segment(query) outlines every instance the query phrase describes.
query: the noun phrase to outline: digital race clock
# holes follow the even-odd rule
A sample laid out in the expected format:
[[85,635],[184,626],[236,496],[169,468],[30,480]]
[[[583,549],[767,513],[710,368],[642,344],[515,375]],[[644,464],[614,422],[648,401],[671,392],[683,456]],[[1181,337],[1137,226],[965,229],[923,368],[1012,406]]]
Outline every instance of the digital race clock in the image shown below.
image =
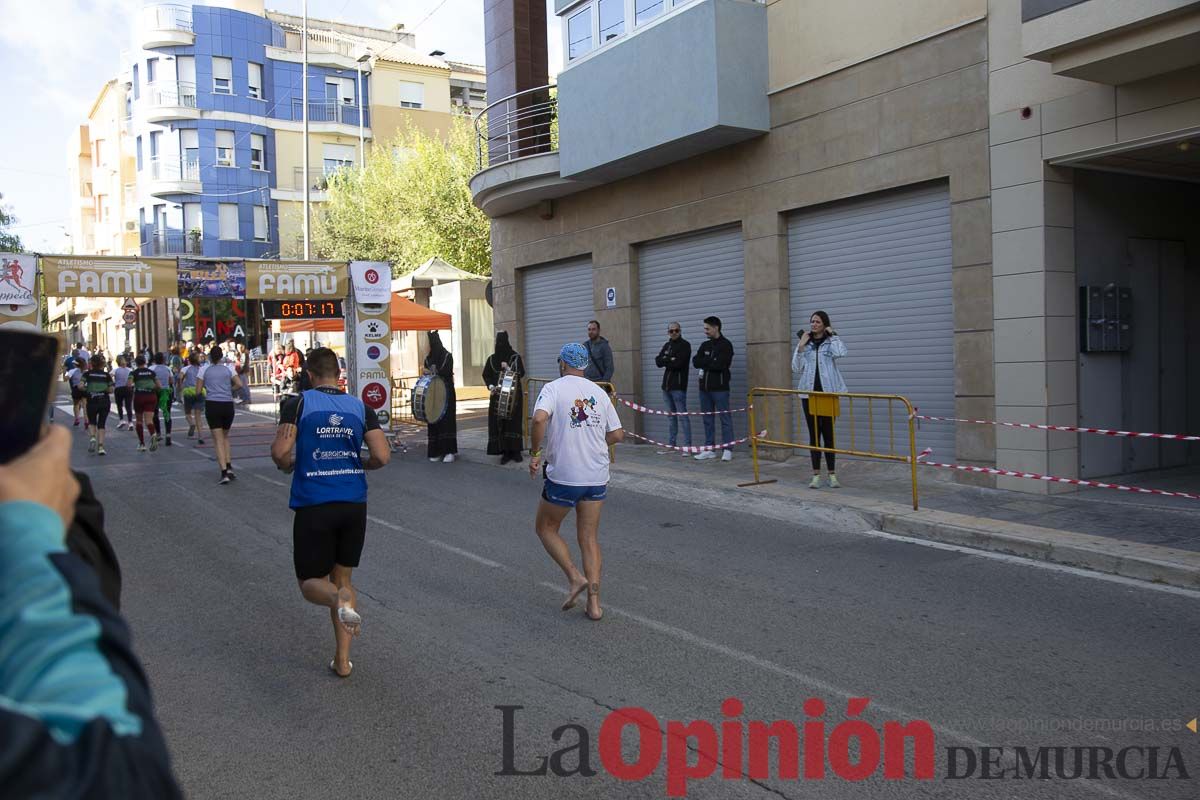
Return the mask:
[[264,319],[312,319],[343,318],[343,301],[339,300],[304,300],[292,301],[262,300],[262,315]]

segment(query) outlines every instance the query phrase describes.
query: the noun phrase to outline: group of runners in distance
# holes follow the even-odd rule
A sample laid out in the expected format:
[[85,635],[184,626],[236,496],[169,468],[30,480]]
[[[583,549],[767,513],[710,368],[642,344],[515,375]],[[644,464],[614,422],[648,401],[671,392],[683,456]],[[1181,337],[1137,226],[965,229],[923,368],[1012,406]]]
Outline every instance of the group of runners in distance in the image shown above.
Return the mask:
[[88,452],[104,457],[107,422],[114,397],[118,411],[118,430],[137,431],[139,452],[156,451],[160,445],[172,446],[172,407],[178,396],[182,396],[185,416],[189,425],[187,436],[204,445],[201,413],[212,434],[213,446],[221,473],[220,484],[229,484],[234,478],[228,434],[234,419],[234,393],[241,391],[243,385],[232,362],[220,346],[211,347],[202,363],[199,350],[191,349],[185,362],[180,354],[155,353],[150,364],[145,355],[116,357],[116,367],[110,372],[105,357],[99,353],[92,355],[81,345],[66,376],[71,392],[75,426],[82,424],[89,435]]
[[[307,602],[328,608],[335,635],[335,652],[328,669],[342,679],[351,675],[350,644],[363,625],[351,574],[360,562],[367,525],[367,472],[389,464],[391,449],[374,411],[339,386],[340,362],[334,350],[319,346],[302,362],[303,386],[284,397],[270,454],[277,468],[292,475],[289,506],[293,511],[293,565],[300,593]],[[607,393],[584,375],[590,356],[583,344],[567,343],[558,354],[560,378],[544,386],[532,411],[529,476],[544,481],[533,527],[543,547],[565,575],[567,587],[561,610],[575,608],[585,593],[584,615],[593,622],[601,620],[599,522],[609,479],[609,447],[625,438],[621,423]],[[167,446],[170,442],[170,410],[176,388],[182,393],[191,436],[198,433],[201,409],[212,434],[222,485],[234,480],[228,434],[234,415],[234,398],[243,385],[221,347],[212,347],[203,366],[197,352],[188,353],[186,364],[169,364],[160,352],[149,366],[141,355],[131,365],[121,356],[114,372],[107,371],[104,356],[88,356],[83,347],[69,376],[78,426],[80,405],[86,406],[85,427],[90,434],[89,451],[104,455],[104,432],[111,396],[116,393],[120,418],[118,427],[137,430],[140,451],[145,450],[145,429],[149,427],[151,451],[156,449],[164,431],[156,415],[163,413]],[[582,569],[577,568],[559,527],[574,508]],[[286,370],[292,347],[273,356],[276,368]]]

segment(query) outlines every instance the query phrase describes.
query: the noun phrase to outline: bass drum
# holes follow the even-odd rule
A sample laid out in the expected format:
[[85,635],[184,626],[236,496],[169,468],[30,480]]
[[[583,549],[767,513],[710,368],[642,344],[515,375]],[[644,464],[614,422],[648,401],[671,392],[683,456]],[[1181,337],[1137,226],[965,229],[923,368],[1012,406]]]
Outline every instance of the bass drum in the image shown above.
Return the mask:
[[444,380],[438,375],[423,375],[417,382],[412,391],[411,406],[413,415],[416,420],[428,425],[438,423],[446,413],[447,407],[448,394]]

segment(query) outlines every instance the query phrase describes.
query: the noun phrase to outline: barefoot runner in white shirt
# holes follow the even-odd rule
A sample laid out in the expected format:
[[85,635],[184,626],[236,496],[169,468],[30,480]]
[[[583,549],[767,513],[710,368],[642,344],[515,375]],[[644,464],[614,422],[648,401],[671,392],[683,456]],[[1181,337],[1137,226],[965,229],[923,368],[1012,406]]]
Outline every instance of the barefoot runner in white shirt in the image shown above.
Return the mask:
[[[562,611],[574,607],[580,594],[587,589],[586,616],[598,622],[603,615],[599,600],[602,559],[598,539],[601,508],[606,497],[609,474],[609,446],[623,441],[625,431],[606,392],[583,375],[588,363],[587,349],[580,343],[568,343],[561,349],[559,358],[560,378],[543,387],[535,405],[532,425],[530,473],[534,479],[542,463],[546,464],[544,486],[534,526],[544,547],[568,578],[568,592]],[[583,567],[583,574],[574,566],[569,548],[559,533],[561,523],[572,508],[576,509],[577,531]]]

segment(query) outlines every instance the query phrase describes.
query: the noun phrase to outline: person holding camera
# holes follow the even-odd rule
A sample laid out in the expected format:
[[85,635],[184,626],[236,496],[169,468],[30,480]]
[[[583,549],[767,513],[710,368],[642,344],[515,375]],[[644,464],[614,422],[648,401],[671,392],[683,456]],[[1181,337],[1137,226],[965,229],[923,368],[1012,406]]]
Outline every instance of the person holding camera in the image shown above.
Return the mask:
[[[797,389],[806,392],[847,392],[847,387],[836,362],[848,353],[845,344],[830,325],[830,318],[826,312],[819,310],[810,315],[810,330],[797,332],[799,341],[792,358],[792,370],[799,373]],[[838,414],[837,398],[812,398],[806,397],[801,401],[809,433],[810,447],[817,447],[819,435],[823,447],[834,448],[834,419]],[[820,471],[821,451],[811,450],[813,475],[808,488],[816,489],[820,487]],[[835,453],[825,452],[830,488],[841,488],[835,472]]]

